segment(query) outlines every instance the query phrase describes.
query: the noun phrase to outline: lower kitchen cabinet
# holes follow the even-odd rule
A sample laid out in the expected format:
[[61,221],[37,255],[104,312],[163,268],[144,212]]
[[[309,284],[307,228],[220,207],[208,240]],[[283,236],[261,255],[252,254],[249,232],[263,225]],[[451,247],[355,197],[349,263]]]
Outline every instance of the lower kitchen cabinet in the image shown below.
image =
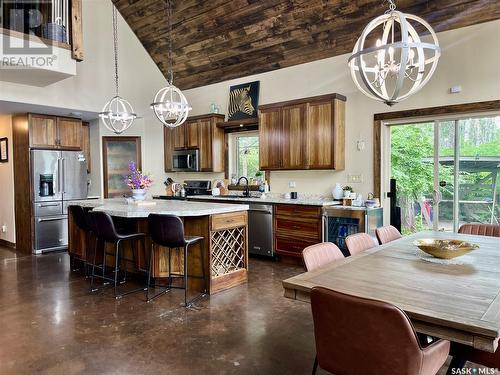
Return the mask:
[[322,218],[321,207],[313,206],[306,206],[291,204],[276,204],[274,207],[274,250],[277,255],[289,256],[299,258],[302,256],[302,251],[305,247],[322,242]]

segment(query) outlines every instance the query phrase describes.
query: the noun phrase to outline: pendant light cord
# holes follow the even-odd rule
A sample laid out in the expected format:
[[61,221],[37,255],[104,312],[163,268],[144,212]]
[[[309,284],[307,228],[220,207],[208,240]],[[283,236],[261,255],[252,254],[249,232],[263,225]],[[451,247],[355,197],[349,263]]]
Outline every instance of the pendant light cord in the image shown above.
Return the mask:
[[173,53],[172,30],[172,6],[173,8],[172,0],[166,0],[166,5],[167,5],[166,9],[168,26],[168,53],[167,57],[168,61],[168,68],[167,73],[168,79],[170,84],[173,85]]
[[117,24],[117,11],[116,7],[112,2],[112,14],[113,32],[113,36],[114,58],[115,80],[115,84],[116,96],[118,96],[119,88],[118,67],[118,45]]

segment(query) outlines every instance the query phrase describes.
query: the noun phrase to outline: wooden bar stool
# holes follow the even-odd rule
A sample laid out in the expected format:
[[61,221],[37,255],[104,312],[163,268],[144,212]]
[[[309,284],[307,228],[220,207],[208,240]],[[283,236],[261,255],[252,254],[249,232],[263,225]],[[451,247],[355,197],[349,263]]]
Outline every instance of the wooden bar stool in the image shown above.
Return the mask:
[[[124,234],[118,233],[110,215],[104,212],[92,211],[89,214],[93,231],[95,234],[97,239],[95,249],[91,276],[90,291],[93,292],[99,289],[94,287],[94,278],[99,277],[105,281],[112,282],[114,286],[114,294],[116,299],[119,299],[126,295],[140,291],[145,291],[144,287],[132,290],[122,293],[118,293],[118,277],[120,269],[120,262],[121,258],[120,253],[120,244],[124,241],[133,241],[142,240],[147,236],[143,233],[132,233]],[[96,258],[98,243],[103,244],[102,275],[95,275],[96,262]],[[112,278],[105,276],[106,262],[106,255],[114,255],[115,259],[114,277]],[[111,243],[115,245],[115,250],[114,254],[106,253],[106,243]],[[122,259],[124,260],[136,264],[134,252],[132,252],[134,259]]]
[[[151,253],[150,251],[146,299],[149,302],[174,288],[184,289],[184,306],[189,307],[197,300],[205,296],[206,290],[194,298],[189,301],[187,300],[188,276],[188,250],[191,245],[200,242],[202,269],[202,277],[205,281],[203,237],[191,236],[185,236],[183,222],[179,217],[172,215],[150,214],[148,218],[149,233],[152,240]],[[167,247],[169,252],[169,283],[167,287],[163,286],[164,290],[151,297],[149,293],[150,286],[157,287],[161,285],[151,285],[151,279],[152,265],[155,252],[158,246]],[[184,248],[184,271],[182,275],[171,273],[171,250],[174,248]],[[172,277],[183,277],[183,287],[172,287]]]

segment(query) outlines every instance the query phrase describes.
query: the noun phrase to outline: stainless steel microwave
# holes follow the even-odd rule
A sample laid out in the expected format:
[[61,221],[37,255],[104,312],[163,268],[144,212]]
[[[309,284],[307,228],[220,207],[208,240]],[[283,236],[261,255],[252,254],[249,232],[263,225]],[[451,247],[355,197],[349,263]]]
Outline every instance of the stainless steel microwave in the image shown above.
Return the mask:
[[200,170],[199,157],[199,149],[192,149],[190,150],[182,150],[174,151],[172,158],[172,170],[175,171],[192,171],[192,172]]

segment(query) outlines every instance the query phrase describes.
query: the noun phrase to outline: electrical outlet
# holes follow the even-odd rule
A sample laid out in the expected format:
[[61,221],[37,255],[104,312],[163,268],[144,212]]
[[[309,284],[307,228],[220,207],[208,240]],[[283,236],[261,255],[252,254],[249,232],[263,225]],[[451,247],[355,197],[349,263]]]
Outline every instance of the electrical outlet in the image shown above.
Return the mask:
[[289,181],[289,188],[295,188],[296,186],[296,182],[294,181]]
[[4,226],[3,224],[1,228],[2,232],[2,233],[6,233],[7,231],[7,225],[4,224]]
[[351,183],[362,183],[362,175],[360,174],[348,174],[348,182]]

